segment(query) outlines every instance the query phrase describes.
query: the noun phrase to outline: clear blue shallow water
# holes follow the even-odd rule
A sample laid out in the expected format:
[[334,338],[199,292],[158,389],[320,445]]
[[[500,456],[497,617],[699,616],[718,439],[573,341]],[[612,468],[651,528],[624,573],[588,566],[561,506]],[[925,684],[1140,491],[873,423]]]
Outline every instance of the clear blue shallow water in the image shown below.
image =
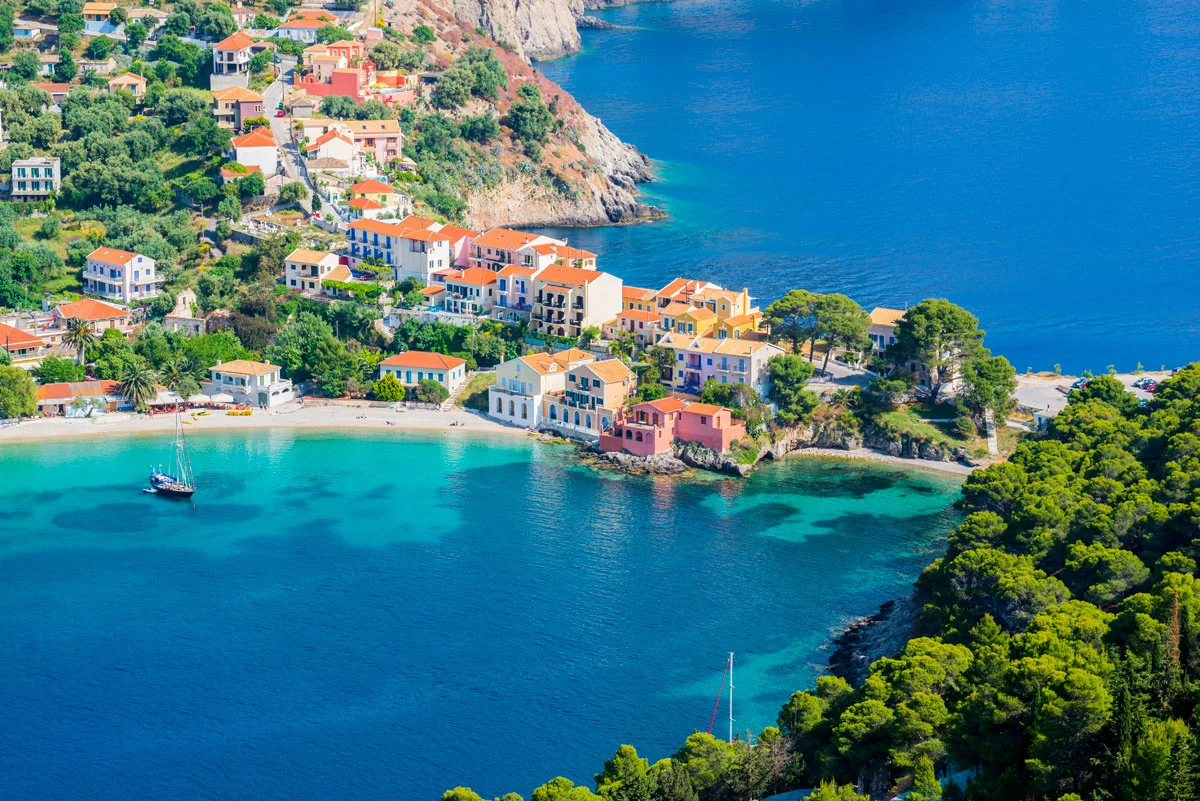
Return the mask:
[[663,182],[646,186],[648,198],[670,210],[671,220],[650,225],[563,232],[572,242],[601,253],[601,266],[634,284],[657,286],[681,273],[743,287],[769,301],[791,287],[848,293],[866,305],[905,306],[928,296],[947,297],[979,315],[993,350],[1008,355],[1018,369],[1070,369],[1174,365],[1200,356],[1200,276],[1200,21],[1193,4],[1177,0],[993,2],[989,0],[868,2],[857,0],[680,0],[627,6],[600,14],[625,29],[584,32],[585,53],[538,66],[617,133],[655,159]]
[[148,464],[159,459],[166,443],[157,437],[22,445],[0,448],[0,780],[5,797],[25,799],[436,799],[444,789],[463,783],[490,797],[513,789],[523,794],[557,774],[586,782],[622,741],[657,759],[673,751],[692,730],[706,728],[726,651],[737,651],[737,724],[757,729],[770,722],[790,691],[808,683],[826,659],[830,632],[904,590],[943,545],[958,484],[951,479],[869,465],[795,460],[768,466],[746,481],[714,479],[693,483],[600,476],[576,465],[561,449],[522,440],[259,434],[192,438],[200,488],[195,507],[139,494]]

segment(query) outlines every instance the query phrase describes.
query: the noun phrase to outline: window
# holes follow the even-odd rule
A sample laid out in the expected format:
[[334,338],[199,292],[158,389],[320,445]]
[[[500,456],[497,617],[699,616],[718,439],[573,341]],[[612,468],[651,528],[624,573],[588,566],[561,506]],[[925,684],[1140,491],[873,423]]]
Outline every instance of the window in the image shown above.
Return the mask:
[[707,366],[712,366],[713,362],[712,358],[710,357],[706,359],[706,362]]

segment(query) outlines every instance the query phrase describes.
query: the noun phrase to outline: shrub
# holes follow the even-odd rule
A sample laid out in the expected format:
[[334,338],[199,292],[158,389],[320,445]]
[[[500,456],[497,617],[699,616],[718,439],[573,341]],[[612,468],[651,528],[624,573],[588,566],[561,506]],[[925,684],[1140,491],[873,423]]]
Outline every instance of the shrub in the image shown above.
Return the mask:
[[976,435],[977,429],[975,424],[971,417],[965,415],[956,418],[954,422],[954,428],[959,435],[965,438],[971,437]]
[[413,398],[419,402],[431,404],[440,404],[446,400],[449,396],[449,392],[442,384],[435,380],[431,379],[422,379],[413,390]]
[[372,395],[378,400],[386,402],[394,402],[403,401],[406,393],[405,388],[399,381],[394,374],[388,373],[375,382],[372,389]]
[[412,41],[422,44],[428,44],[434,42],[436,39],[434,32],[429,26],[423,24],[415,26],[411,34]]

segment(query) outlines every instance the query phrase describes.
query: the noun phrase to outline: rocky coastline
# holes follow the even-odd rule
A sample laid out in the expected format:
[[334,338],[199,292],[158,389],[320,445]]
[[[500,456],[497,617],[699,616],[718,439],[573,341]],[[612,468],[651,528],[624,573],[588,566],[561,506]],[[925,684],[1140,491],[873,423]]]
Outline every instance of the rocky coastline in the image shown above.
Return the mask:
[[885,602],[876,613],[853,620],[833,641],[834,649],[829,659],[829,668],[831,673],[846,680],[856,687],[867,678],[870,665],[878,659],[897,653],[916,633],[919,620],[920,606],[914,594]]

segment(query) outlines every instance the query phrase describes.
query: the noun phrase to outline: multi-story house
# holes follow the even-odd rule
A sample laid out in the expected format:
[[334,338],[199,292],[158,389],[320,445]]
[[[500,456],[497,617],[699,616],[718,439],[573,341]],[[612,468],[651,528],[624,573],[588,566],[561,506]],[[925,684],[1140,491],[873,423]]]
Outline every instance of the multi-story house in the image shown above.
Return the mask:
[[378,164],[385,165],[401,156],[403,137],[397,119],[387,120],[365,120],[347,121],[341,124],[348,128],[355,145],[359,151],[372,157]]
[[467,268],[448,273],[444,275],[445,293],[442,301],[444,308],[448,311],[460,314],[488,314],[496,301],[497,273],[481,268]]
[[244,360],[236,360],[223,363],[219,361],[211,369],[211,380],[201,384],[201,393],[214,398],[224,395],[232,398],[232,402],[267,407],[273,407],[294,399],[295,391],[291,380],[281,377],[281,367],[267,363]]
[[104,298],[127,303],[155,297],[159,294],[159,286],[164,279],[157,273],[155,260],[140,254],[101,246],[88,255],[83,274],[83,282],[85,291],[99,295]]
[[547,393],[542,400],[542,422],[571,434],[596,441],[603,432],[609,431],[626,401],[636,389],[636,378],[632,371],[617,358],[580,364],[567,371],[564,392]]
[[[324,251],[297,248],[285,257],[284,283],[288,289],[303,293],[320,293],[323,280],[346,280],[334,277],[332,273],[339,267],[339,260],[336,254]],[[350,270],[343,269],[347,278]]]
[[880,354],[896,341],[895,336],[896,327],[907,311],[880,307],[876,307],[870,312],[871,324],[868,335],[872,344],[872,349]]
[[264,99],[259,93],[244,87],[235,86],[213,91],[213,113],[219,125],[230,130],[241,130],[247,119],[264,116]]
[[689,306],[686,310],[674,316],[670,327],[664,326],[666,330],[688,335],[705,336],[710,336],[718,321],[717,314],[706,307]]
[[492,312],[494,317],[506,321],[528,320],[532,309],[534,293],[534,277],[538,271],[536,268],[511,265],[494,274],[497,278],[497,300]]
[[393,278],[398,282],[411,277],[427,284],[433,282],[435,273],[454,267],[451,235],[440,232],[443,227],[432,221],[411,215],[396,223],[370,219],[359,219],[348,225],[347,236],[350,243],[349,261],[352,267],[368,259],[376,259],[393,269]]
[[709,379],[724,384],[747,384],[765,396],[769,381],[766,364],[772,358],[785,352],[771,343],[745,339],[723,339],[667,333],[657,344],[672,350],[676,357],[670,376],[663,375],[662,382],[675,391],[697,395]]
[[707,288],[691,295],[691,303],[696,306],[705,307],[712,311],[721,319],[750,314],[757,311],[749,294],[748,289],[744,288],[740,291],[729,290],[721,288]]
[[539,271],[534,277],[534,295],[529,330],[535,335],[545,335],[576,338],[589,326],[601,327],[621,310],[621,280],[615,276],[595,270],[552,264]]
[[249,72],[249,65],[253,54],[251,49],[254,43],[250,36],[239,31],[217,43],[213,50],[213,74],[221,76],[233,75],[238,76],[246,76]]
[[621,414],[611,433],[603,433],[600,437],[600,447],[606,451],[624,451],[642,457],[670,452],[675,441],[700,443],[720,453],[727,451],[732,443],[746,436],[745,426],[734,420],[730,409],[701,403],[690,403],[674,398],[663,398],[658,400],[635,404],[626,412]]
[[531,267],[538,269],[557,263],[572,267],[592,270],[596,269],[596,254],[568,246],[565,242],[541,235],[500,228],[494,228],[475,236],[471,242],[469,257],[472,266],[487,268],[498,272],[507,266]]
[[33,157],[25,159],[16,159],[11,164],[11,196],[14,201],[36,201],[45,199],[53,192],[57,192],[61,184],[60,160],[55,157]]
[[380,362],[380,377],[390,374],[395,376],[403,385],[411,387],[423,380],[435,380],[452,393],[466,379],[466,361],[460,358],[437,353],[410,350],[390,357]]
[[259,12],[253,9],[239,5],[231,7],[231,13],[235,22],[239,29],[252,25],[254,19]]
[[318,96],[338,95],[350,97],[360,104],[368,98],[372,86],[377,82],[375,63],[366,57],[364,43],[352,41],[340,41],[334,43],[313,45],[305,49],[302,55],[303,72],[295,77],[294,85],[311,95]]
[[13,366],[25,369],[31,369],[38,366],[47,349],[46,343],[41,339],[32,333],[15,327],[0,323],[0,345],[9,355]]
[[533,353],[504,362],[496,367],[496,382],[489,387],[489,416],[499,420],[524,427],[536,428],[541,424],[542,400],[547,393],[564,393],[566,388],[566,376],[569,369],[584,363],[595,361],[595,355],[572,348],[555,353]]

